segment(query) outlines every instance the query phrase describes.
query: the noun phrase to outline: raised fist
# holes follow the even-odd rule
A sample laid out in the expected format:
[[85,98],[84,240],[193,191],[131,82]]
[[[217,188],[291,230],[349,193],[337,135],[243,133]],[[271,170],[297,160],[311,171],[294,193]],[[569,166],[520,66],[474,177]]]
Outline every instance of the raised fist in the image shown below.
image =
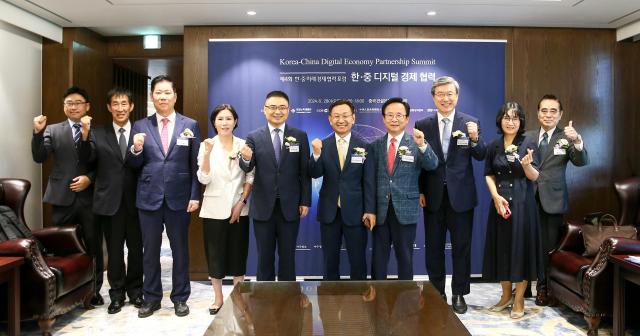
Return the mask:
[[133,139],[134,151],[136,152],[140,152],[143,148],[144,143],[146,134],[144,133],[138,133],[134,135]]
[[214,146],[214,142],[213,139],[209,138],[208,138],[204,140],[205,150],[205,154],[210,154]]
[[39,133],[40,132],[46,127],[47,117],[43,115],[39,115],[39,116],[34,117],[33,122],[33,128],[35,133]]
[[321,155],[322,147],[322,142],[320,139],[316,138],[313,140],[312,141],[312,145],[313,153],[318,156]]
[[86,141],[90,130],[92,117],[85,115],[80,119],[81,125],[82,139]]
[[421,131],[415,128],[413,130],[413,137],[415,142],[418,146],[419,147],[423,146],[425,142],[424,137],[424,133]]
[[242,148],[240,152],[242,156],[242,158],[246,161],[250,161],[252,157],[253,152],[251,148],[247,145],[245,144]]
[[477,123],[473,122],[468,122],[466,123],[468,136],[469,137],[471,141],[476,142],[478,141],[478,127]]

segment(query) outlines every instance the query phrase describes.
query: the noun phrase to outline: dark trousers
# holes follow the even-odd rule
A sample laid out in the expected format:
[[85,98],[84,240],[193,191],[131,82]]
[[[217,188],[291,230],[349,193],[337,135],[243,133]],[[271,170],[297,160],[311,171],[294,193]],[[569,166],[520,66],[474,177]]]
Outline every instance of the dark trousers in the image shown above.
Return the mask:
[[71,225],[79,225],[83,241],[88,254],[94,258],[95,266],[94,272],[95,288],[95,293],[98,294],[102,286],[104,265],[102,249],[103,235],[99,222],[95,222],[92,210],[91,194],[78,196],[70,206],[53,206],[52,217],[53,224],[58,226]]
[[[134,299],[142,295],[143,275],[143,266],[142,237],[137,211],[128,212],[123,202],[120,206],[114,216],[108,216],[96,215],[96,221],[98,221],[103,229],[107,245],[108,258],[107,273],[107,277],[110,286],[109,295],[112,301],[125,299],[125,292],[130,299]],[[124,257],[124,249],[125,243],[128,250],[126,267]]]
[[340,207],[338,208],[335,219],[329,223],[321,223],[320,227],[321,231],[321,241],[323,253],[324,265],[324,280],[340,280],[339,266],[340,262],[340,251],[342,244],[342,238],[344,237],[350,265],[350,280],[366,280],[367,273],[366,266],[366,257],[367,231],[364,225],[350,226],[343,223]]
[[275,252],[277,246],[278,256],[278,281],[296,281],[295,262],[296,243],[299,227],[299,219],[292,221],[286,221],[282,213],[280,205],[280,199],[277,198],[271,217],[266,221],[253,220],[254,226],[254,232],[258,253],[258,258],[257,281],[275,281]]
[[424,211],[426,265],[429,280],[440,293],[444,294],[446,277],[445,264],[445,254],[446,234],[449,230],[452,249],[452,255],[453,273],[451,286],[453,295],[467,295],[470,291],[470,259],[473,219],[473,209],[465,212],[457,212],[451,207],[446,186],[443,195],[442,205],[436,212]]
[[373,230],[372,277],[375,280],[383,280],[387,279],[388,264],[390,256],[391,244],[393,244],[397,264],[398,276],[399,280],[413,280],[413,246],[415,241],[416,229],[416,224],[400,224],[397,218],[391,201],[390,200],[386,218],[383,225],[376,225]]
[[550,214],[545,212],[538,200],[538,205],[542,246],[542,252],[543,254],[542,259],[545,266],[538,276],[538,281],[536,287],[539,289],[546,288],[546,275],[549,264],[549,252],[556,248],[559,242],[560,236],[562,232],[563,224],[563,214]]
[[217,279],[222,279],[227,275],[236,276],[244,276],[246,272],[246,262],[248,254],[249,236],[249,220],[248,216],[240,216],[238,222],[230,223],[230,218],[222,219],[203,218],[203,237],[209,277]]
[[177,211],[171,210],[165,201],[160,209],[152,211],[139,210],[139,214],[143,243],[143,271],[144,275],[143,292],[145,302],[160,302],[163,294],[161,280],[160,252],[162,241],[162,231],[166,228],[173,259],[172,276],[172,290],[170,296],[172,302],[187,301],[190,294],[190,285],[188,272],[189,266],[188,227],[190,216],[186,209]]

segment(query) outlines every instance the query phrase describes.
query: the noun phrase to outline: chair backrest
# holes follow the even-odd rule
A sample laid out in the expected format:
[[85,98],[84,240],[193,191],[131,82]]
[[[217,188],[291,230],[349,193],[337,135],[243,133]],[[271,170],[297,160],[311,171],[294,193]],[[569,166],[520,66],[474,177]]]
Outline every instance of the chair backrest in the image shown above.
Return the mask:
[[21,221],[26,224],[26,221],[24,215],[24,208],[27,196],[31,188],[31,184],[28,180],[12,178],[0,178],[0,193],[3,193],[0,197],[0,204],[6,205],[12,208],[12,209]]
[[619,224],[624,225],[632,225],[637,227],[640,226],[640,177],[630,177],[632,178],[627,178],[614,182],[615,187],[621,206],[621,215]]

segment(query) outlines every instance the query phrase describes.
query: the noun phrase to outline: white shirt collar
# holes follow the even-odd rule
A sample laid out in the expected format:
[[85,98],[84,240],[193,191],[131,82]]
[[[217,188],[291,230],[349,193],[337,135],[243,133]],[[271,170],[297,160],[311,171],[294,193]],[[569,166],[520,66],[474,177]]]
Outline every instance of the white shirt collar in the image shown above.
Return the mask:
[[[343,139],[345,140],[346,144],[349,144],[351,136],[351,132],[350,131],[347,135],[342,138]],[[334,132],[335,139],[337,144],[340,138],[341,140],[341,138],[338,134]]]
[[394,137],[392,136],[388,133],[387,142],[387,147],[390,144],[391,140],[391,138],[395,138],[397,140],[397,144],[398,146],[401,142],[404,136],[405,130],[398,135]]
[[[268,125],[268,127],[271,135],[276,127],[272,126],[269,122]],[[277,127],[282,133],[283,135],[285,128],[286,124],[287,123],[283,124],[279,127]]]
[[[176,115],[176,113],[177,112],[173,111],[165,118],[168,118],[170,122],[170,123],[175,125]],[[154,114],[156,115],[157,121],[159,126],[162,125],[162,120],[164,117],[158,113]]]
[[[446,118],[451,122],[454,120],[455,114],[455,108]],[[442,121],[445,117],[439,112],[437,112],[437,117],[439,126],[441,123],[442,125]]]
[[[131,124],[129,120],[128,120],[126,124],[123,126],[121,127],[123,128],[125,129],[125,135],[129,133],[131,129]],[[118,137],[119,135],[119,129],[120,131],[121,126],[118,125],[114,122],[112,122],[112,125],[115,132]]]
[[555,127],[548,131],[545,131],[544,128],[540,127],[539,135],[538,140],[538,144],[542,141],[543,137],[543,134],[546,133],[548,134],[548,140],[546,141],[550,141],[550,140],[557,127]]
[[79,121],[77,122],[72,121],[71,119],[67,119],[71,128],[73,129],[73,125],[76,124],[82,124]]

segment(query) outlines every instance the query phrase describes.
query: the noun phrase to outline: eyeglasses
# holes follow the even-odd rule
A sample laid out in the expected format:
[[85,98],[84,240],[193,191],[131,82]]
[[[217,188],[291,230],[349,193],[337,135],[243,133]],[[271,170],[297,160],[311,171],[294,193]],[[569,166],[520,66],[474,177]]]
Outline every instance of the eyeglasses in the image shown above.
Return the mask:
[[446,97],[450,99],[457,95],[456,94],[455,92],[449,92],[445,93],[443,92],[434,93],[436,94],[434,95],[439,99],[444,99]]
[[333,120],[347,120],[351,118],[352,118],[353,114],[347,114],[349,115],[344,114],[346,115],[332,115],[329,117]]
[[504,121],[508,123],[508,122],[512,122],[515,123],[520,122],[520,121],[519,117],[513,117],[505,116],[501,119]]
[[281,112],[284,112],[288,110],[288,106],[284,105],[278,105],[280,106],[273,105],[263,106],[271,112],[275,112],[277,110]]
[[74,107],[81,106],[87,103],[88,102],[77,102],[79,101],[74,102],[68,101],[66,101],[62,104],[66,107],[72,108]]
[[406,115],[404,114],[384,114],[384,116],[386,119],[393,120],[394,118],[400,121],[405,119],[406,117]]

